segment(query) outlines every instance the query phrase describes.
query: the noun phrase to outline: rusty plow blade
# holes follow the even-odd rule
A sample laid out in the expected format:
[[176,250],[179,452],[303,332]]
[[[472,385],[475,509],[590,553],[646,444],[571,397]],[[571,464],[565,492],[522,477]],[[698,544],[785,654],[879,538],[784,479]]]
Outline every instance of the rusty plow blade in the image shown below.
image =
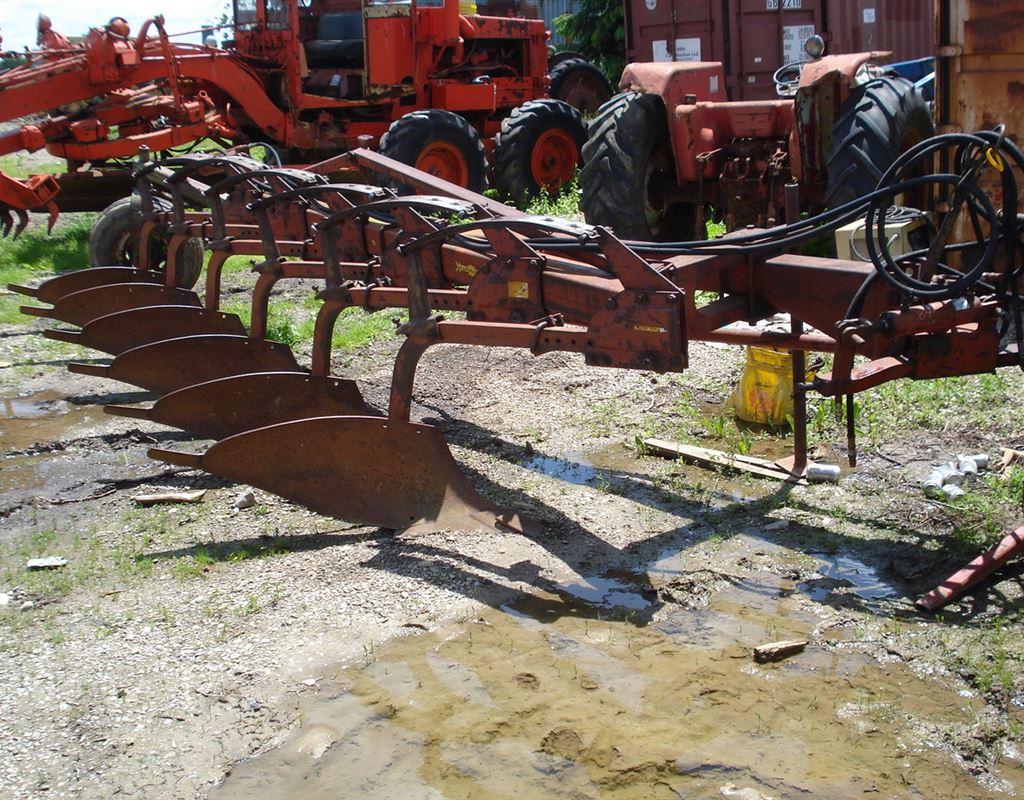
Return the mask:
[[105,285],[136,282],[154,284],[164,284],[164,277],[157,272],[140,270],[132,267],[100,267],[79,270],[60,275],[45,281],[37,287],[28,287],[15,284],[8,284],[8,290],[54,305],[60,298],[73,293]]
[[375,417],[335,416],[300,420],[257,429],[223,439],[201,455],[151,448],[149,456],[166,462],[191,467],[269,491],[321,513],[355,523],[394,529],[524,530],[524,521],[516,514],[481,497],[460,470],[439,430],[431,426]]
[[48,338],[69,342],[114,355],[133,348],[169,339],[208,334],[226,334],[244,336],[248,333],[240,318],[235,314],[188,305],[155,305],[121,311],[94,319],[84,325],[81,331],[48,330],[43,333]]
[[70,362],[68,369],[72,372],[117,380],[161,394],[166,394],[185,387],[229,376],[258,372],[302,372],[288,346],[277,342],[234,335],[219,334],[182,337],[164,340],[126,350],[116,356],[108,366]]
[[199,298],[194,292],[164,285],[138,282],[106,284],[68,294],[58,298],[51,308],[22,306],[20,310],[28,315],[54,319],[83,327],[92,320],[132,308],[160,305],[180,305],[201,306]]
[[105,412],[117,415],[147,420],[188,431],[201,438],[218,440],[258,428],[301,419],[343,415],[364,416],[369,413],[355,381],[296,372],[269,372],[232,376],[185,387],[162,397],[150,408],[106,405]]

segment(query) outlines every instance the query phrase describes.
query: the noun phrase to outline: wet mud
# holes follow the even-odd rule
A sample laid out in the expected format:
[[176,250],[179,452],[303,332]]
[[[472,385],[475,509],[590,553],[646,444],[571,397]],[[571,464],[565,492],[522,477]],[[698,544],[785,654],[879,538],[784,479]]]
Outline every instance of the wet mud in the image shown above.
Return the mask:
[[[21,508],[88,499],[112,491],[114,486],[142,481],[163,470],[146,458],[140,444],[158,440],[136,428],[114,431],[111,417],[104,414],[95,397],[77,398],[54,389],[28,395],[0,397],[0,519]],[[168,431],[158,435],[174,438],[177,433]]]
[[[823,584],[808,587],[771,573],[718,580],[703,609],[665,601],[665,588],[687,573],[681,553],[667,553],[639,573],[616,573],[559,584],[552,591],[522,594],[472,620],[434,632],[395,639],[356,665],[333,670],[302,703],[301,721],[279,746],[237,765],[213,798],[459,798],[862,798],[977,798],[1003,796],[1024,784],[1024,773],[1013,763],[1004,764],[995,786],[981,784],[962,768],[940,734],[977,715],[979,702],[932,678],[919,676],[898,659],[886,664],[857,649],[855,630],[830,627],[831,609],[814,601],[831,591]],[[818,575],[868,597],[882,597],[889,588],[865,567],[847,560],[822,558]],[[760,665],[752,660],[752,648],[767,641],[802,638],[811,642],[805,651],[780,663]],[[729,544],[739,555],[761,545],[741,537]]]

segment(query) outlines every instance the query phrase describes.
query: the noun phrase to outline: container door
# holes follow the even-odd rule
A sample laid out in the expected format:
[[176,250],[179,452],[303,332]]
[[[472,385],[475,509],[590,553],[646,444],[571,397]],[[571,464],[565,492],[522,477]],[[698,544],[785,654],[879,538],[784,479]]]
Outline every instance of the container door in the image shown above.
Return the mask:
[[685,0],[633,0],[628,4],[627,15],[630,36],[627,48],[627,59],[632,62],[671,61],[709,61],[720,60],[721,56],[714,44],[714,28],[712,14],[712,1],[700,2],[689,2]]
[[822,31],[821,20],[822,0],[735,0],[732,4],[734,11],[729,24],[732,69],[727,69],[732,90],[729,94],[733,100],[750,100],[771,99],[777,97],[773,76],[776,70],[784,64],[808,60],[802,46],[807,38]]

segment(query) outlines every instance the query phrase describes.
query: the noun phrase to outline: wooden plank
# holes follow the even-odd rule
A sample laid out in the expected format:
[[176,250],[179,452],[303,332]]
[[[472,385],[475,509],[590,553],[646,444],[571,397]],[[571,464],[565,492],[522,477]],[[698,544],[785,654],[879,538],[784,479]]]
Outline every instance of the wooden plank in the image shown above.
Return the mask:
[[763,644],[754,648],[754,660],[759,663],[764,663],[781,660],[789,656],[797,654],[803,651],[809,643],[807,640],[787,640]]
[[652,438],[643,439],[643,445],[652,451],[671,458],[679,458],[703,467],[721,467],[743,471],[756,476],[791,482],[801,485],[807,485],[806,479],[795,475],[780,468],[773,462],[767,460],[740,454],[731,454],[694,445],[690,445]]

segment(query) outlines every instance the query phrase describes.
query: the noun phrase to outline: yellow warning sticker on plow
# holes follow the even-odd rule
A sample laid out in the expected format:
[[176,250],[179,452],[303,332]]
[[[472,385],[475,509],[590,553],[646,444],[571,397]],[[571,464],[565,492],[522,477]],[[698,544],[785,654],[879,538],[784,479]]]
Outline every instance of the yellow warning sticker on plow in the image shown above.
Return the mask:
[[637,325],[633,327],[635,331],[647,333],[666,333],[668,332],[666,328],[657,326]]
[[455,264],[455,268],[456,272],[465,274],[472,278],[476,275],[478,271],[476,267],[471,264],[464,263],[456,261]]
[[530,295],[528,283],[519,281],[507,281],[508,297],[514,299],[529,299]]

